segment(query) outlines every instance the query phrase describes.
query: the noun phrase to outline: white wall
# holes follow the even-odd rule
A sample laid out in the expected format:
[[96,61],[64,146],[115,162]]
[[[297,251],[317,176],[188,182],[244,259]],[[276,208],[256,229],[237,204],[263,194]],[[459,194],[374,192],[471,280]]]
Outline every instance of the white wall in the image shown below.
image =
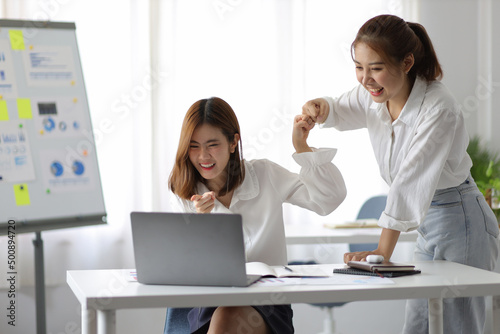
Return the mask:
[[[419,22],[424,25],[429,33],[444,71],[443,83],[447,85],[462,106],[466,121],[467,128],[471,136],[480,135],[494,149],[500,151],[500,132],[497,130],[500,124],[500,64],[496,60],[500,59],[500,22],[493,18],[495,14],[500,12],[500,0],[420,0]],[[487,83],[487,75],[491,75],[491,81]],[[488,21],[492,22],[489,27]]]
[[470,101],[477,101],[472,98],[477,82],[478,69],[477,40],[478,28],[477,19],[477,1],[463,0],[442,0],[438,1],[422,0],[419,14],[420,22],[427,30],[432,40],[444,73],[442,82],[447,85],[464,109],[468,131],[472,133],[477,132],[477,106]]

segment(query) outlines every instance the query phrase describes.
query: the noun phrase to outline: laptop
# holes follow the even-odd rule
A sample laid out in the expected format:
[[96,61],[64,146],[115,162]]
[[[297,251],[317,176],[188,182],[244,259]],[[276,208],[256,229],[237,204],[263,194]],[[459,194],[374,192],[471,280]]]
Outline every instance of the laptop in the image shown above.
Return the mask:
[[240,287],[247,286],[259,279],[258,275],[246,275],[245,261],[246,263],[241,214],[214,214],[151,212],[131,212],[131,222],[133,245],[138,282],[145,284],[177,285],[218,286],[231,286]]

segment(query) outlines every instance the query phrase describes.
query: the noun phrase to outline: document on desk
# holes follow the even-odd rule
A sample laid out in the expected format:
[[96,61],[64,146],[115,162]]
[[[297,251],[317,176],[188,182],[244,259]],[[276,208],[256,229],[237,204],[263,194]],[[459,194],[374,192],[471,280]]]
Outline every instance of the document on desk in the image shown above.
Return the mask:
[[301,278],[291,277],[276,278],[272,277],[263,277],[252,284],[250,287],[270,287],[274,286],[295,285],[300,285],[301,283]]
[[[301,277],[263,277],[251,285],[251,287],[264,287],[290,285],[367,285],[374,284],[378,285],[385,284],[394,284],[394,281],[388,278],[375,277],[343,274],[332,275],[328,275]],[[137,275],[135,270],[123,270],[122,274],[128,282],[137,282]],[[320,271],[313,271],[318,275],[320,275]]]
[[262,277],[280,278],[299,277],[326,277],[330,276],[330,273],[326,271],[319,266],[311,265],[302,265],[280,266],[270,266],[262,262],[247,262],[246,265],[246,271],[247,275],[258,275]]
[[371,276],[347,275],[341,274],[343,275],[335,275],[328,277],[316,277],[298,278],[294,277],[292,278],[288,277],[276,278],[265,277],[260,279],[251,285],[251,287],[267,287],[272,286],[295,285],[387,285],[394,284],[394,281],[388,278],[384,278]]
[[394,284],[394,281],[388,278],[379,277],[371,276],[347,275],[341,274],[343,275],[334,275],[330,277],[326,278],[301,278],[301,284],[306,285],[381,285]]
[[136,270],[123,270],[122,273],[123,276],[125,277],[126,281],[133,282],[137,282],[137,274]]

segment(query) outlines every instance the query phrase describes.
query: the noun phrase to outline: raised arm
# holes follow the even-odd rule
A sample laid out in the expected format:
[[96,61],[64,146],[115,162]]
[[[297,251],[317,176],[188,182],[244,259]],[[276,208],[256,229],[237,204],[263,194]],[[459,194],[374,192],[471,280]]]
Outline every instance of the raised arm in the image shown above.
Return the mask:
[[314,127],[315,123],[313,119],[309,116],[305,115],[297,115],[294,119],[293,129],[292,136],[292,140],[296,153],[312,152],[312,150],[307,143],[307,140],[310,130]]
[[302,109],[302,114],[305,115],[310,116],[314,122],[320,124],[324,123],[328,116],[330,108],[328,102],[323,98],[316,98],[305,103]]

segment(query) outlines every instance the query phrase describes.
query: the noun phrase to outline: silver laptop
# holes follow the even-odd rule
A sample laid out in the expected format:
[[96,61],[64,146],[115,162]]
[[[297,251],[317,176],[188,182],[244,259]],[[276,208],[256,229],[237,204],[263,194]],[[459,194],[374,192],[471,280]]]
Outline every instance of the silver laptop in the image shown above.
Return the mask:
[[149,284],[220,286],[247,286],[257,280],[260,276],[246,275],[245,262],[245,255],[241,214],[206,214],[184,213],[150,212],[131,212],[131,218],[132,236],[137,274],[137,279],[140,283]]

